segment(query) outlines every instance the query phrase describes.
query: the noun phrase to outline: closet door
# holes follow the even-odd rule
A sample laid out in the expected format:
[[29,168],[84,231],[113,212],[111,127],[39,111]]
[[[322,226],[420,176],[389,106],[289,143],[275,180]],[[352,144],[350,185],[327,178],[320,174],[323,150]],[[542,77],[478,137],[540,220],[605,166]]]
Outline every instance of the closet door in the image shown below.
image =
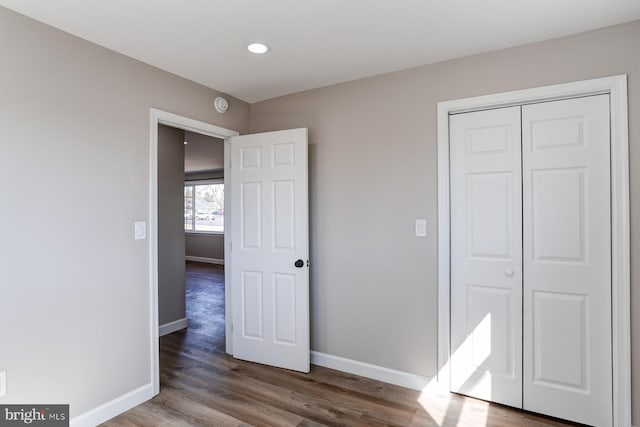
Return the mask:
[[611,291],[610,144],[609,117],[609,95],[587,97],[522,106],[523,164],[523,253],[524,263],[523,396],[525,409],[591,425],[610,426],[612,422]]
[[522,317],[521,162],[520,106],[454,115],[450,117],[451,199],[451,391],[516,407],[522,406]]

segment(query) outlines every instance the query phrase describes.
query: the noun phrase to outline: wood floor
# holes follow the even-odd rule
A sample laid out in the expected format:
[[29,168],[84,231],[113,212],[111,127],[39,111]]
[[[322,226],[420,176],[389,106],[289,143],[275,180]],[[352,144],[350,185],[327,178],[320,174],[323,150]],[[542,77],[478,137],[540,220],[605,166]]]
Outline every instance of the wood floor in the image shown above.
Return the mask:
[[104,426],[320,426],[487,426],[504,427],[521,426],[534,427],[575,425],[456,395],[450,398],[429,395],[421,396],[420,392],[320,367],[314,366],[308,375],[236,360],[226,354],[224,346],[224,275],[221,269],[201,264],[187,263],[187,303],[188,317],[191,328],[160,338],[161,392],[155,398],[107,422]]

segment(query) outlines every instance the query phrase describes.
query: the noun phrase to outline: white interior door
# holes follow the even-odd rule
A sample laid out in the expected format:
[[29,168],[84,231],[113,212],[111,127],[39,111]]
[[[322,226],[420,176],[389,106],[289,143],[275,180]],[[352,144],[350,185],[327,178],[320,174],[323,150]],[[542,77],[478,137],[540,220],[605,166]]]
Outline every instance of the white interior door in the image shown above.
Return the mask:
[[523,134],[524,301],[524,409],[597,426],[612,425],[611,274],[611,234],[609,94],[522,106]]
[[451,390],[475,397],[517,407],[522,406],[522,337],[521,324],[522,294],[521,155],[520,106],[454,115],[450,117],[451,229]]
[[232,224],[231,261],[233,321],[233,353],[236,358],[309,373],[310,363],[309,321],[308,224],[308,174],[307,128],[232,137],[231,142],[231,184]]

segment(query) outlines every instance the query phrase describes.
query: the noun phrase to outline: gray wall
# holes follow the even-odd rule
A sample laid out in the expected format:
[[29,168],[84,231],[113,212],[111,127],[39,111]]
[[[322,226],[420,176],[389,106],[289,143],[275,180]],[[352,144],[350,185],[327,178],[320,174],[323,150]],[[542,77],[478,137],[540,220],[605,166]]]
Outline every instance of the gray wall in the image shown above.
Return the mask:
[[224,116],[214,112],[213,101],[219,93],[97,46],[0,7],[0,192],[0,370],[8,370],[8,393],[0,403],[49,402],[70,403],[72,417],[150,383],[149,300],[149,270],[148,241],[135,241],[133,222],[149,220],[149,109],[153,107],[246,133],[250,106],[229,96],[230,108]]
[[186,256],[209,258],[217,260],[224,260],[224,235],[220,234],[204,234],[186,233]]
[[184,261],[185,247],[184,218],[184,130],[161,125],[158,128],[158,306],[159,324],[162,325],[186,318],[185,291],[185,265]]
[[[632,23],[541,43],[484,54],[328,87],[253,104],[251,108],[251,131],[256,132],[306,126],[310,129],[311,256],[313,261],[311,273],[312,347],[318,351],[426,376],[436,375],[437,323],[437,222],[436,103],[440,101],[627,73],[629,78],[630,155],[631,185],[632,325],[635,332],[640,328],[640,122],[640,20]],[[640,422],[640,334],[634,333],[632,339],[634,421]],[[413,237],[415,218],[428,218],[427,239]]]

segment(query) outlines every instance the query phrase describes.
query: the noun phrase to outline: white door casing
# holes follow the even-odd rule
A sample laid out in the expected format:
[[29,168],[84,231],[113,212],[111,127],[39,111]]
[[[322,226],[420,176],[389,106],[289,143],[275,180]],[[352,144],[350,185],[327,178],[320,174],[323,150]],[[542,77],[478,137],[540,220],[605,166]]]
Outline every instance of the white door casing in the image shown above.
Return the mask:
[[[152,390],[152,395],[157,395],[160,391],[159,335],[158,314],[158,207],[157,201],[158,197],[158,125],[161,124],[210,136],[215,138],[226,139],[238,135],[238,132],[211,124],[157,109],[150,108],[150,127],[149,131],[150,139],[149,185],[150,189],[149,206],[148,246],[149,254],[149,304],[151,308],[149,312],[150,350],[150,367]],[[230,351],[231,323],[231,310],[227,310],[225,316],[227,343],[227,351]],[[225,218],[225,238],[229,229],[227,223],[230,219],[228,214]],[[230,298],[227,286],[225,292],[225,300],[229,302]],[[225,163],[226,165],[227,150],[225,141]],[[228,245],[227,238],[224,245]],[[229,202],[225,198],[225,203]],[[227,303],[227,308],[231,305]]]
[[450,116],[451,201],[451,390],[475,397],[517,407],[522,405],[522,362],[521,329],[522,289],[521,178],[520,107],[504,108]]
[[440,102],[437,107],[438,169],[438,359],[437,386],[439,393],[448,395],[450,388],[450,211],[449,199],[450,195],[449,115],[457,113],[514,105],[519,105],[598,94],[610,94],[611,174],[612,308],[613,425],[617,427],[628,427],[631,423],[631,324],[630,301],[630,234],[628,109],[627,102],[627,75],[613,76],[461,99]]
[[[308,221],[307,128],[281,131],[239,136],[230,139],[231,153],[231,200],[234,219],[232,223],[231,262],[233,321],[233,354],[236,358],[309,373],[310,363],[309,318]],[[295,266],[296,260],[302,260],[302,267]]]
[[611,282],[610,145],[609,115],[609,94],[522,106],[523,151],[524,321],[523,337],[524,409],[601,427],[610,426],[612,421]]

